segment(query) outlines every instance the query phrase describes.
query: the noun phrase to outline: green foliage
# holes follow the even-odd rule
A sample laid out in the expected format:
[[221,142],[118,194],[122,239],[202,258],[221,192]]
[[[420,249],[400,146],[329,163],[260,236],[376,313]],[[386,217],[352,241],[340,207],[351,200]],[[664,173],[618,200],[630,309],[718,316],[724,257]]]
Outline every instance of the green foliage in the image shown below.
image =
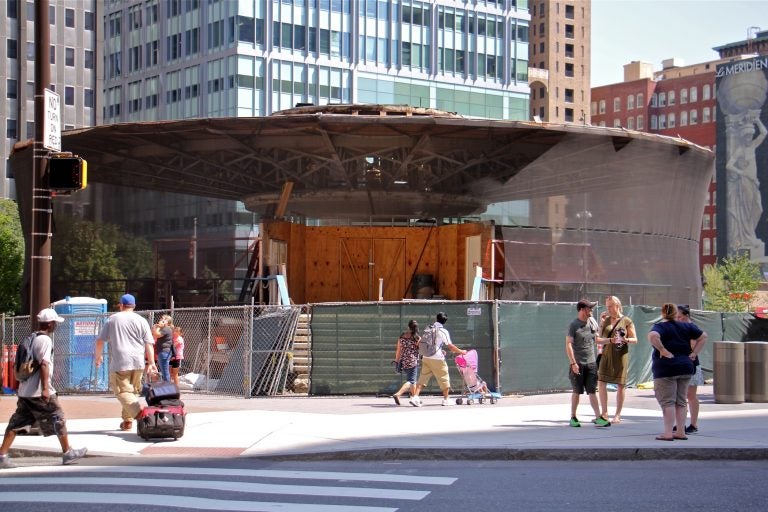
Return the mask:
[[110,303],[117,302],[125,287],[114,282],[130,278],[147,277],[151,271],[151,250],[147,241],[122,234],[116,225],[99,223],[71,218],[57,219],[55,234],[52,245],[52,278],[61,281],[94,281],[93,296],[97,298],[105,298]]
[[704,290],[705,294],[704,305],[706,309],[727,312],[745,312],[750,311],[753,298],[759,285],[760,275],[760,269],[758,264],[752,261],[745,255],[739,255],[730,258],[726,258],[720,263],[715,266],[706,266],[703,271],[705,280]]
[[14,314],[20,312],[21,306],[21,299],[20,292],[22,284],[24,251],[25,245],[16,202],[5,199],[0,199],[0,313]]

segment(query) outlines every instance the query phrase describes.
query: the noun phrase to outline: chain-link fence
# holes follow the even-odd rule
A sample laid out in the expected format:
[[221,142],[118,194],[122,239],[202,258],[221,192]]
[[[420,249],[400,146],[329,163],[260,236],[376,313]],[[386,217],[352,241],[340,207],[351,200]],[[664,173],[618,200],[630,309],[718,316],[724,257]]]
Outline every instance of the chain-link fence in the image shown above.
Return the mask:
[[[152,325],[164,314],[172,314],[174,325],[181,328],[184,341],[183,360],[180,361],[179,378],[181,391],[245,397],[282,394],[292,376],[291,351],[301,306],[238,306],[236,307],[178,309],[174,311],[136,311]],[[60,393],[95,393],[108,392],[109,343],[105,344],[103,365],[97,369],[94,363],[94,350],[96,338],[109,314],[84,313],[80,314],[61,314],[66,319],[52,335],[54,347],[53,386]],[[35,328],[29,317],[2,317],[2,348],[3,362],[0,367],[4,392],[11,392],[14,386],[12,364],[15,349],[19,342]]]
[[[448,330],[458,347],[477,349],[480,360],[479,372],[492,388],[507,393],[534,393],[569,389],[564,342],[567,324],[577,315],[574,303],[492,301],[476,302],[411,301],[399,303],[316,304],[311,306],[246,306],[146,311],[137,312],[153,324],[163,314],[172,313],[174,324],[182,328],[185,341],[184,358],[179,367],[182,392],[246,397],[291,394],[293,381],[300,373],[302,382],[309,370],[309,395],[372,394],[391,394],[403,383],[403,376],[393,372],[392,360],[398,335],[405,330],[409,319],[416,319],[423,328],[434,321],[435,312],[444,311],[449,315]],[[54,387],[61,393],[107,393],[107,369],[93,366],[94,341],[108,314],[62,314],[67,320],[54,333]],[[712,342],[720,340],[749,341],[768,339],[768,321],[750,314],[692,311],[692,319],[710,335],[700,358],[706,377],[712,374]],[[650,347],[646,340],[647,333],[660,316],[658,307],[627,306],[623,312],[634,320],[639,342],[630,347],[629,386],[650,380]],[[3,388],[9,393],[8,372],[16,344],[35,328],[28,317],[2,317]],[[302,341],[294,344],[301,311],[311,309],[309,329],[303,327]],[[454,390],[461,390],[461,379],[450,356],[451,383]],[[424,392],[439,392],[433,382]],[[604,306],[600,305],[594,312],[597,317]]]

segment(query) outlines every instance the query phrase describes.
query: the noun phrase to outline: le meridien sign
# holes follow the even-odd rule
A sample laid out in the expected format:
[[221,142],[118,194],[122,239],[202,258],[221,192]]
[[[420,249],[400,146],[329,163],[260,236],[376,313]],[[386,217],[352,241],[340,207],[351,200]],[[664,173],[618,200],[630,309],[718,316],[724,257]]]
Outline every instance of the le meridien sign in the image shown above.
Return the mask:
[[58,94],[45,88],[44,93],[45,110],[44,108],[43,146],[48,149],[55,151],[61,151],[61,128],[60,105],[60,98]]

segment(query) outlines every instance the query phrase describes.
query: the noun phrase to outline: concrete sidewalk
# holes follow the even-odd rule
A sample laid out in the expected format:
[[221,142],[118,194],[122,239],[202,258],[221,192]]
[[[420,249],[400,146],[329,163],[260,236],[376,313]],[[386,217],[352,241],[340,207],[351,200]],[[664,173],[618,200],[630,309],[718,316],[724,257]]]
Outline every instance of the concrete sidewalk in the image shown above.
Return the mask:
[[[687,441],[662,442],[654,439],[662,430],[661,413],[651,390],[628,389],[621,423],[607,428],[596,428],[591,422],[593,415],[586,396],[582,396],[579,412],[581,428],[569,428],[570,393],[503,397],[496,405],[486,404],[440,406],[440,397],[424,397],[424,407],[414,408],[404,400],[398,408],[390,397],[289,397],[245,399],[188,394],[182,395],[188,413],[185,435],[179,440],[145,442],[134,432],[119,432],[119,404],[113,396],[63,396],[60,400],[67,416],[71,444],[76,447],[88,446],[90,456],[253,457],[312,459],[398,459],[411,458],[438,459],[640,459],[673,458],[702,459],[768,459],[768,403],[715,404],[711,385],[699,388],[702,402],[698,434],[690,435]],[[12,456],[58,454],[59,448],[56,437],[18,436],[11,450]],[[15,396],[0,397],[0,428],[4,429],[16,403]],[[611,393],[609,411],[613,411],[616,393]]]

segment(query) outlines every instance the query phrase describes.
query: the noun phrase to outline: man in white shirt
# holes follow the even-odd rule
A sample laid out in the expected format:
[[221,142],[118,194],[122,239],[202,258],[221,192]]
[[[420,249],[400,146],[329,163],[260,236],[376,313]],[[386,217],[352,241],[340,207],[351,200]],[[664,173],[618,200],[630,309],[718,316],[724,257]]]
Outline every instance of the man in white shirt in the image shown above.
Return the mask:
[[120,430],[127,431],[132,429],[134,419],[139,416],[141,409],[138,397],[142,384],[142,377],[147,363],[149,372],[158,373],[154,360],[154,341],[148,321],[133,311],[136,305],[135,297],[129,293],[120,298],[119,312],[112,315],[103,326],[96,342],[94,358],[97,368],[102,364],[104,342],[109,343],[109,362],[110,386],[122,406]]
[[26,380],[19,382],[17,409],[10,418],[0,449],[0,468],[14,467],[7,454],[19,430],[37,423],[43,436],[57,435],[63,452],[62,464],[70,464],[86,456],[87,448],[74,449],[69,444],[65,417],[57,399],[56,391],[52,384],[53,364],[51,335],[59,324],[65,320],[52,309],[42,309],[37,316],[38,329],[30,347],[33,358],[39,367]]
[[420,407],[422,403],[419,397],[421,391],[424,386],[428,384],[433,375],[441,389],[443,396],[442,405],[445,406],[453,405],[449,400],[450,383],[448,366],[445,360],[445,354],[442,348],[444,347],[454,353],[465,355],[467,351],[458,348],[452,343],[449,332],[444,326],[448,319],[446,313],[440,312],[436,316],[436,323],[432,326],[436,331],[437,350],[434,355],[428,356],[422,356],[421,365],[421,372],[416,387],[415,393],[409,401],[414,407]]

